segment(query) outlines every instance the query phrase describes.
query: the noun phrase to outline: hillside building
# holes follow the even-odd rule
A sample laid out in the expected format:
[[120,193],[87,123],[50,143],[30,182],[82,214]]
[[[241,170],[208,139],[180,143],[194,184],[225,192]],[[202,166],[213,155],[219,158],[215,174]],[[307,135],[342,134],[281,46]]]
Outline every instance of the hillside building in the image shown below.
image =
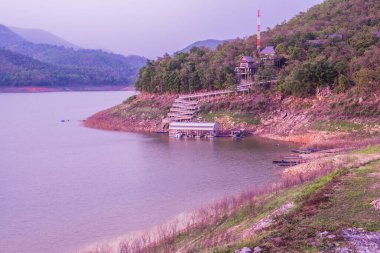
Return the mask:
[[241,80],[246,81],[253,81],[255,72],[254,65],[255,63],[253,58],[249,56],[242,56],[240,59],[239,64],[235,69],[235,71],[236,75],[239,80],[239,83]]
[[259,52],[260,64],[263,65],[267,66],[270,65],[274,65],[274,62],[276,54],[274,46],[268,46],[264,48],[264,49]]
[[339,33],[335,33],[333,34],[328,35],[328,39],[332,39],[341,41],[342,39],[343,41],[344,35]]
[[266,47],[262,50],[261,50],[259,54],[261,60],[262,59],[274,59],[274,58],[276,54],[274,46],[268,46]]

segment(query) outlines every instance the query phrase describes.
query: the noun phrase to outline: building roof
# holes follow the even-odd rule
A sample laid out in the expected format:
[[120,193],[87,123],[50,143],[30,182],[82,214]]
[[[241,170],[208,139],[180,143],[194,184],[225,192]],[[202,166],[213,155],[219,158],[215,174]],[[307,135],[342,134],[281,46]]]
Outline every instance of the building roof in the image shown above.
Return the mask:
[[219,126],[219,124],[218,123],[214,123],[196,122],[171,122],[169,125],[169,130],[198,130],[211,131],[216,130]]
[[328,35],[328,38],[331,39],[337,39],[342,40],[343,38],[343,34],[337,33],[332,34]]
[[253,63],[254,61],[254,59],[252,57],[248,56],[242,56],[240,60],[240,61],[244,61],[249,63]]
[[275,55],[276,53],[274,47],[275,46],[268,46],[264,48],[264,49],[260,51],[260,54],[264,54]]
[[379,38],[380,38],[380,31],[376,32],[375,31],[375,36]]

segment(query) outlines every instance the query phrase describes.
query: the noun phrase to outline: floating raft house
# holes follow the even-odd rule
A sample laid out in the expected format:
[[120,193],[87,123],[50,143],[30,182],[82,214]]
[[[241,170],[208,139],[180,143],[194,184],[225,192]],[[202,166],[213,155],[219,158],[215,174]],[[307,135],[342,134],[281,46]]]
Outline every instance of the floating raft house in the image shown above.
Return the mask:
[[169,135],[171,136],[175,136],[180,133],[181,133],[188,136],[203,136],[214,137],[218,135],[220,125],[217,123],[192,122],[171,122],[169,125]]

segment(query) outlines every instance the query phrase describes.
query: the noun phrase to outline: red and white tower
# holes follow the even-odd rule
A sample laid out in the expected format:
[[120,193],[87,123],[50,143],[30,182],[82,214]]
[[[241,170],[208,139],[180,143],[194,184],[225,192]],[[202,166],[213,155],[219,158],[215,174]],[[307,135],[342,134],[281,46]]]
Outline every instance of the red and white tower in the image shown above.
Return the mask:
[[260,35],[261,29],[261,14],[260,9],[258,9],[257,16],[257,50],[258,54],[260,52],[261,42],[261,33]]

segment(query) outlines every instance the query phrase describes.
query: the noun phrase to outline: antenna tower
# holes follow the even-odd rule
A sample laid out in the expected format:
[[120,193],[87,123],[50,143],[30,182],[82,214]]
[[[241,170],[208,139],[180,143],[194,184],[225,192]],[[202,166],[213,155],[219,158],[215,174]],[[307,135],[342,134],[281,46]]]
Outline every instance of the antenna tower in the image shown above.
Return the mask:
[[257,52],[260,52],[261,44],[261,33],[260,35],[261,29],[261,14],[260,9],[258,9],[257,16]]

